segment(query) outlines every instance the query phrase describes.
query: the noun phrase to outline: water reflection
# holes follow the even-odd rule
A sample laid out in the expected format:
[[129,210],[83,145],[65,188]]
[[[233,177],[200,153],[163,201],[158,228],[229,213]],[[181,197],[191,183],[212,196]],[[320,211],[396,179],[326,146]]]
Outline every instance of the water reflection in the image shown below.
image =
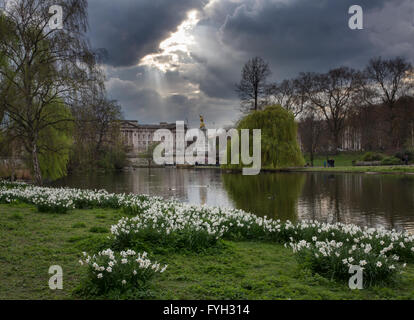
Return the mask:
[[111,192],[130,192],[140,194],[160,195],[166,198],[175,197],[182,201],[213,206],[236,207],[256,214],[285,220],[312,219],[329,222],[354,223],[363,226],[384,226],[388,228],[405,229],[414,232],[414,176],[354,174],[303,173],[286,173],[264,174],[257,176],[244,176],[236,174],[222,174],[216,170],[183,170],[171,169],[140,169],[130,172],[111,174],[74,175],[58,181],[53,185],[95,189],[104,188]]
[[238,174],[223,174],[223,183],[230,197],[238,208],[244,209],[249,212],[253,212],[260,216],[266,216],[278,219],[296,221],[298,209],[298,199],[302,191],[306,178],[306,174],[290,174],[286,173],[274,174],[267,174],[265,173],[257,176],[245,176]]
[[198,170],[176,169],[172,168],[158,169],[157,168],[149,169],[139,169],[129,172],[114,173],[74,174],[51,184],[54,186],[65,186],[78,188],[95,189],[105,189],[110,192],[119,193],[130,193],[154,195],[169,198],[173,197],[185,202],[200,204],[205,204],[211,206],[220,206],[233,207],[233,202],[229,199],[221,181],[221,175],[219,171],[202,169]]
[[382,226],[389,228],[404,229],[414,232],[414,176],[356,174],[319,174],[308,174],[298,206],[300,219],[307,218],[331,222],[355,223],[360,225],[377,227]]

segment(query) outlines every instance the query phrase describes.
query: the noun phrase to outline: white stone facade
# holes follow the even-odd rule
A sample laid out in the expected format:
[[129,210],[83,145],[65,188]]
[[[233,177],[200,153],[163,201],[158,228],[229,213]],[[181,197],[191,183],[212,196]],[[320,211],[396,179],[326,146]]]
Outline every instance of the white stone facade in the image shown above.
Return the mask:
[[[168,123],[162,122],[156,125],[148,125],[140,124],[135,120],[131,121],[122,121],[121,128],[121,132],[124,138],[125,144],[131,148],[132,153],[139,154],[147,151],[150,145],[154,143],[153,138],[156,131],[160,129],[166,129],[170,130],[173,134],[174,138],[174,143],[173,148],[175,153],[175,143],[176,123]],[[185,125],[185,130],[187,129]]]

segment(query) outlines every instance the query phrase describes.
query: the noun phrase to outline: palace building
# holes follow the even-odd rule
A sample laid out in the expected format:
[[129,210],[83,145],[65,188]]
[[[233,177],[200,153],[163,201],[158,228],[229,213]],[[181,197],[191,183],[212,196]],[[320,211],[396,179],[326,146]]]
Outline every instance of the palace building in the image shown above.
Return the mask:
[[[153,139],[155,131],[162,129],[168,129],[173,133],[174,137],[174,153],[175,151],[175,142],[176,124],[174,123],[161,122],[158,124],[140,124],[135,120],[125,120],[121,122],[121,132],[124,138],[126,145],[130,147],[132,153],[137,154],[142,153],[147,151],[150,145],[154,143]],[[187,126],[185,124],[185,131],[187,130]]]

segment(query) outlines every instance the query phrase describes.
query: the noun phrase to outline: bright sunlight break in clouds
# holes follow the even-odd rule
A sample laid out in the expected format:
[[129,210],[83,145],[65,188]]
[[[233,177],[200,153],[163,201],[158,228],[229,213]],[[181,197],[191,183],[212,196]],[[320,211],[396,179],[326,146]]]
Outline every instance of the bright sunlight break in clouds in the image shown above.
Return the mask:
[[160,53],[151,54],[144,57],[139,64],[139,66],[148,66],[157,68],[165,73],[168,71],[175,71],[180,68],[180,65],[185,62],[182,57],[189,59],[191,54],[189,46],[194,44],[194,37],[191,32],[199,21],[198,13],[195,9],[187,13],[187,18],[170,37],[160,43],[159,49]]

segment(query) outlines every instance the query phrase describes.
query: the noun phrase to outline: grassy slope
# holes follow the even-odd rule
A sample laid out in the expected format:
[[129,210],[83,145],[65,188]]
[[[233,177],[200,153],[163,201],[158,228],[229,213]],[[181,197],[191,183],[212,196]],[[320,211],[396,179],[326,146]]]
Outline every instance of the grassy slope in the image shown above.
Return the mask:
[[[386,287],[371,288],[357,292],[349,290],[346,285],[330,281],[317,275],[312,275],[297,264],[292,252],[281,245],[251,242],[226,242],[223,249],[203,254],[168,253],[155,256],[159,261],[169,264],[169,269],[154,280],[153,298],[158,299],[349,299],[414,299],[414,266],[410,265],[397,284]],[[76,210],[64,215],[58,215],[38,213],[34,207],[23,205],[0,205],[0,299],[73,299],[72,291],[77,285],[84,271],[77,263],[82,251],[94,252],[105,240],[109,233],[103,233],[122,215],[118,212],[110,210]],[[48,270],[51,265],[62,265],[64,273],[64,291],[51,291],[48,287]]]

